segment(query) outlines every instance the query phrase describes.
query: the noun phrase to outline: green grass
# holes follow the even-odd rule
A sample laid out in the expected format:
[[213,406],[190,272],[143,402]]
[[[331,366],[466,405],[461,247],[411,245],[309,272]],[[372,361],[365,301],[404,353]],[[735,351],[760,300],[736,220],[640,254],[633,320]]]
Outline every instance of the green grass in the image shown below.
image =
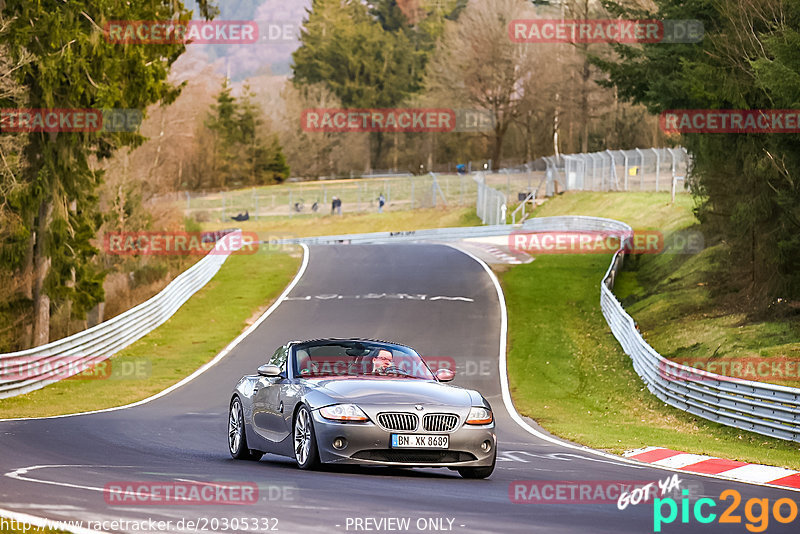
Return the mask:
[[[298,270],[302,254],[299,248],[292,248],[290,252],[264,251],[248,255],[232,255],[212,280],[185,303],[174,316],[154,331],[125,349],[111,359],[111,377],[104,379],[84,380],[68,379],[25,395],[0,400],[0,418],[51,416],[119,406],[146,398],[178,382],[209,361],[260,315],[283,290]],[[119,370],[135,367],[136,371],[122,376],[115,374]]]
[[[432,207],[435,201],[439,206],[445,203],[450,206],[473,206],[477,197],[477,185],[471,176],[461,176],[450,174],[441,174],[436,178],[439,189],[434,196],[434,182],[430,174],[422,176],[298,182],[209,193],[190,193],[190,199],[180,198],[173,201],[174,205],[188,215],[203,217],[210,221],[226,221],[228,217],[247,210],[251,215],[288,215],[296,202],[303,202],[303,214],[310,214],[311,206],[316,200],[320,205],[319,214],[329,213],[333,196],[338,196],[343,202],[342,208],[344,212],[377,212],[377,200],[380,193],[385,196],[388,210]],[[515,176],[511,182],[515,184],[522,178]]]
[[[636,318],[645,337],[652,346],[667,358],[694,366],[716,364],[715,372],[752,380],[761,380],[791,387],[800,387],[799,367],[800,355],[800,323],[797,319],[773,320],[756,320],[748,318],[736,301],[735,295],[723,294],[715,290],[714,265],[726,255],[723,245],[715,245],[694,256],[680,256],[648,259],[642,258],[636,270],[623,272],[619,279],[617,294],[631,315]],[[774,375],[767,372],[762,375],[729,372],[731,362],[785,362],[779,367],[794,377]],[[788,361],[793,367],[789,367],[784,364]]]
[[626,222],[636,230],[643,229],[653,229],[668,233],[690,226],[695,223],[691,210],[695,201],[687,194],[677,194],[675,204],[671,204],[670,193],[638,193],[630,192],[608,193],[566,193],[547,201],[535,210],[534,216],[539,217],[563,215],[587,215],[610,218]]
[[204,230],[214,230],[230,228],[232,224],[245,231],[257,232],[262,239],[278,239],[290,237],[303,237],[393,231],[404,231],[434,228],[472,226],[477,226],[483,224],[475,214],[475,208],[457,208],[453,207],[395,211],[388,210],[384,213],[349,213],[345,212],[341,215],[308,215],[259,217],[257,221],[252,219],[248,221],[224,223],[212,222],[202,224]]
[[[164,325],[110,359],[111,378],[88,380],[69,379],[22,396],[0,400],[0,418],[50,416],[124,405],[150,396],[176,383],[210,360],[265,310],[287,285],[298,269],[301,254],[298,247],[290,253],[263,246],[257,254],[231,256],[214,279],[195,295]],[[309,215],[264,217],[239,224],[245,231],[258,232],[262,238],[276,238],[385,231],[402,231],[428,228],[481,225],[472,208],[439,208],[373,213],[313,216]],[[231,226],[223,223],[205,223],[203,230],[212,230]],[[126,371],[119,379],[117,372]],[[253,272],[262,274],[253,278]]]
[[[799,445],[719,425],[666,406],[649,393],[606,324],[599,307],[599,283],[611,259],[606,255],[539,256],[532,264],[516,266],[501,275],[509,310],[509,379],[516,408],[554,434],[576,442],[615,453],[646,446],[661,446],[683,451],[800,469]],[[668,232],[693,226],[691,200],[682,195],[672,207],[666,194],[588,194],[565,194],[544,204],[534,215],[592,215],[618,218],[637,228],[655,228]],[[690,284],[695,282],[711,264],[713,249],[692,257],[675,255],[643,256],[639,259],[639,274],[644,268],[663,275],[667,267],[681,267],[667,278],[662,306],[652,310],[653,316],[668,316],[650,329],[643,328],[646,339],[685,338],[683,312],[693,306],[704,306],[697,294],[674,292],[669,285],[682,277]],[[748,333],[732,332],[727,323],[737,318],[717,317],[696,327],[701,331],[718,321],[717,335],[747,335],[750,343],[759,344],[758,328]],[[634,293],[658,290],[657,285],[637,283],[635,276],[621,276],[619,289],[631,297]],[[772,326],[781,342],[791,337],[790,333]],[[632,307],[631,315],[639,321],[639,317]],[[687,325],[698,318],[685,318]],[[656,350],[664,349],[654,342]]]
[[[380,194],[385,195],[388,211],[428,208],[440,205],[468,207],[474,205],[477,198],[477,184],[473,176],[439,173],[436,180],[437,190],[430,175],[359,179],[307,181],[220,191],[208,193],[192,192],[188,197],[177,195],[167,202],[183,211],[185,215],[195,217],[199,220],[225,222],[233,215],[247,210],[252,215],[267,216],[288,215],[296,202],[303,202],[303,214],[310,214],[311,205],[316,201],[321,205],[317,217],[330,211],[330,204],[333,196],[338,196],[343,202],[343,212],[377,212],[377,199]],[[543,172],[502,174],[486,173],[484,177],[487,184],[515,198],[519,192],[529,192],[535,189],[543,177]]]

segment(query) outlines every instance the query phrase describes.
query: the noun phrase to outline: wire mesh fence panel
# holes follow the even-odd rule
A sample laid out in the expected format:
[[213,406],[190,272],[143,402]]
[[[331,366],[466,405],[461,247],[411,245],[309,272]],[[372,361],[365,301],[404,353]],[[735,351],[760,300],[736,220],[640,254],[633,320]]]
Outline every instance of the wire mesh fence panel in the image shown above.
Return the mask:
[[547,166],[547,192],[548,196],[560,191],[574,190],[597,191],[671,191],[673,180],[682,180],[687,176],[691,163],[688,153],[681,147],[676,148],[653,148],[625,150],[613,150],[584,154],[569,154],[558,157],[542,158]]
[[[385,198],[384,210],[399,210],[480,205],[478,198],[495,206],[491,212],[487,206],[485,216],[499,221],[501,207],[512,208],[544,184],[540,191],[548,196],[568,190],[599,191],[671,191],[673,180],[686,177],[690,161],[684,148],[672,148],[619,150],[545,157],[529,163],[497,172],[483,172],[460,174],[447,172],[418,175],[392,173],[387,171],[360,178],[289,183],[228,191],[202,192],[184,192],[168,198],[183,210],[185,215],[202,222],[221,222],[270,216],[293,216],[298,214],[365,213],[379,211],[379,197]],[[479,192],[479,182],[495,191],[484,195]],[[337,198],[341,203],[337,210],[332,203]]]
[[[183,210],[185,215],[200,221],[227,221],[244,216],[255,218],[267,216],[293,216],[297,214],[329,214],[333,212],[352,213],[378,212],[379,200],[382,195],[385,203],[384,209],[393,210],[419,209],[446,206],[468,206],[474,204],[478,189],[471,175],[459,174],[429,174],[417,176],[382,176],[357,179],[298,182],[237,190],[210,192],[185,192],[183,197],[176,196],[171,200]],[[340,209],[333,209],[334,198],[341,202]]]

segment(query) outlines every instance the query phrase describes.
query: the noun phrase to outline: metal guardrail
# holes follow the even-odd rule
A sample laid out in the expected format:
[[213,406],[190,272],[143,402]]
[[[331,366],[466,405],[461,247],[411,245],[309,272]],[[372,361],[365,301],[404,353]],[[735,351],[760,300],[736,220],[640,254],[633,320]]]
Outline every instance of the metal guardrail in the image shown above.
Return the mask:
[[601,308],[604,316],[615,337],[632,360],[634,368],[652,393],[663,402],[681,410],[714,422],[772,437],[800,442],[800,389],[718,375],[676,363],[661,356],[642,337],[633,319],[625,310],[612,292],[616,276],[624,260],[624,252],[618,250],[601,284]]
[[278,245],[287,244],[323,245],[344,244],[381,244],[401,242],[434,241],[446,241],[477,237],[498,236],[509,235],[514,228],[509,225],[487,226],[446,228],[390,232],[381,232],[358,234],[349,234],[313,237],[280,239],[282,240],[261,241],[262,244]]
[[[688,367],[663,358],[641,336],[632,317],[627,313],[612,292],[616,276],[622,266],[625,255],[623,246],[615,255],[601,283],[601,309],[609,327],[627,355],[631,357],[634,368],[652,393],[666,404],[715,422],[772,437],[800,442],[800,389],[727,377]],[[73,362],[89,364],[103,360],[151,331],[164,322],[194,293],[215,275],[228,256],[211,253],[179,276],[160,293],[146,302],[100,325],[47,345],[24,351],[0,355],[0,399],[41,388],[54,381],[52,377],[59,373],[59,366]],[[607,232],[617,236],[632,235],[632,227],[619,221],[595,217],[564,216],[528,219],[522,226],[503,225],[344,235],[278,240],[270,243],[340,244],[345,243],[357,244],[453,240],[472,237],[509,235],[513,231],[574,231]],[[44,371],[28,379],[7,379],[14,369],[8,363],[38,361]]]
[[0,355],[0,399],[27,393],[86,370],[103,361],[147,334],[168,320],[190,297],[212,279],[226,260],[231,250],[235,250],[241,247],[241,230],[236,230],[223,236],[206,256],[178,276],[159,293],[143,303],[103,323],[65,338],[35,348]]
[[[622,249],[615,254],[601,284],[601,308],[609,327],[627,355],[631,357],[634,368],[652,393],[666,404],[715,422],[773,437],[800,442],[800,389],[766,383],[749,381],[718,375],[672,362],[658,354],[641,336],[633,319],[624,309],[612,291],[617,274],[622,266],[625,255]],[[520,226],[504,225],[397,232],[390,232],[305,238],[281,241],[285,243],[327,244],[349,243],[357,244],[420,241],[444,241],[473,237],[509,235],[512,231],[551,232],[570,231],[603,232],[622,237],[622,242],[634,232],[630,226],[619,221],[595,217],[573,216],[530,218]]]

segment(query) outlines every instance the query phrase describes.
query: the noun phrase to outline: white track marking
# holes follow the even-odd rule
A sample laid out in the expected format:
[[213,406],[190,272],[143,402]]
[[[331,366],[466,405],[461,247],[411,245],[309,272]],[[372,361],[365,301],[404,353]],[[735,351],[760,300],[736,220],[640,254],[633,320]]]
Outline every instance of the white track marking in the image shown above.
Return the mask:
[[104,493],[106,492],[105,488],[55,481],[32,478],[25,476],[31,471],[52,468],[114,468],[118,469],[123,468],[129,468],[134,469],[138,466],[93,465],[76,465],[61,464],[57,465],[35,465],[17,469],[4,474],[4,476],[17,480],[36,483],[93,491]]
[[423,294],[393,293],[369,293],[371,294],[355,295],[327,294],[299,296],[289,297],[283,300],[288,302],[301,301],[307,302],[313,300],[321,301],[336,300],[357,300],[368,301],[384,299],[392,300],[425,301],[453,301],[474,302],[474,299],[462,296],[448,296],[444,295],[430,296]]
[[[506,351],[507,347],[508,321],[506,303],[503,291],[498,279],[487,263],[469,252],[454,245],[445,244],[449,247],[468,256],[478,263],[485,271],[493,283],[500,303],[501,314],[499,358],[499,370],[503,402],[509,415],[521,428],[539,439],[557,445],[614,460],[615,464],[640,467],[645,466],[650,466],[657,469],[701,477],[729,481],[730,483],[730,478],[709,474],[693,473],[669,467],[629,460],[625,458],[586,447],[573,444],[545,434],[528,425],[516,410],[511,397],[508,381]],[[750,481],[742,480],[740,483],[775,488],[789,491],[800,492],[800,489]]]
[[274,312],[300,280],[306,271],[309,261],[309,250],[307,245],[300,244],[304,252],[302,264],[300,269],[292,281],[274,303],[249,327],[229,344],[209,362],[203,365],[192,374],[175,384],[148,398],[126,405],[104,409],[77,413],[42,417],[22,418],[0,419],[0,422],[11,421],[53,419],[109,412],[141,406],[162,397],[189,383],[223,359],[227,355]]

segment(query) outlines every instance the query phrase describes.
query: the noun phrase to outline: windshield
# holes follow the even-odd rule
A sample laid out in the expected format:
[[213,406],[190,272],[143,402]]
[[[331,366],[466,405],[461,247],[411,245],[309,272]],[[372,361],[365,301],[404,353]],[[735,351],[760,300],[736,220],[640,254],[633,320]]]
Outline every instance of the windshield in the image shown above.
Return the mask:
[[313,343],[308,343],[296,346],[293,351],[294,376],[309,378],[339,376],[357,376],[381,378],[411,378],[433,380],[434,376],[421,357],[414,351],[407,347],[385,343],[353,341],[324,341]]

